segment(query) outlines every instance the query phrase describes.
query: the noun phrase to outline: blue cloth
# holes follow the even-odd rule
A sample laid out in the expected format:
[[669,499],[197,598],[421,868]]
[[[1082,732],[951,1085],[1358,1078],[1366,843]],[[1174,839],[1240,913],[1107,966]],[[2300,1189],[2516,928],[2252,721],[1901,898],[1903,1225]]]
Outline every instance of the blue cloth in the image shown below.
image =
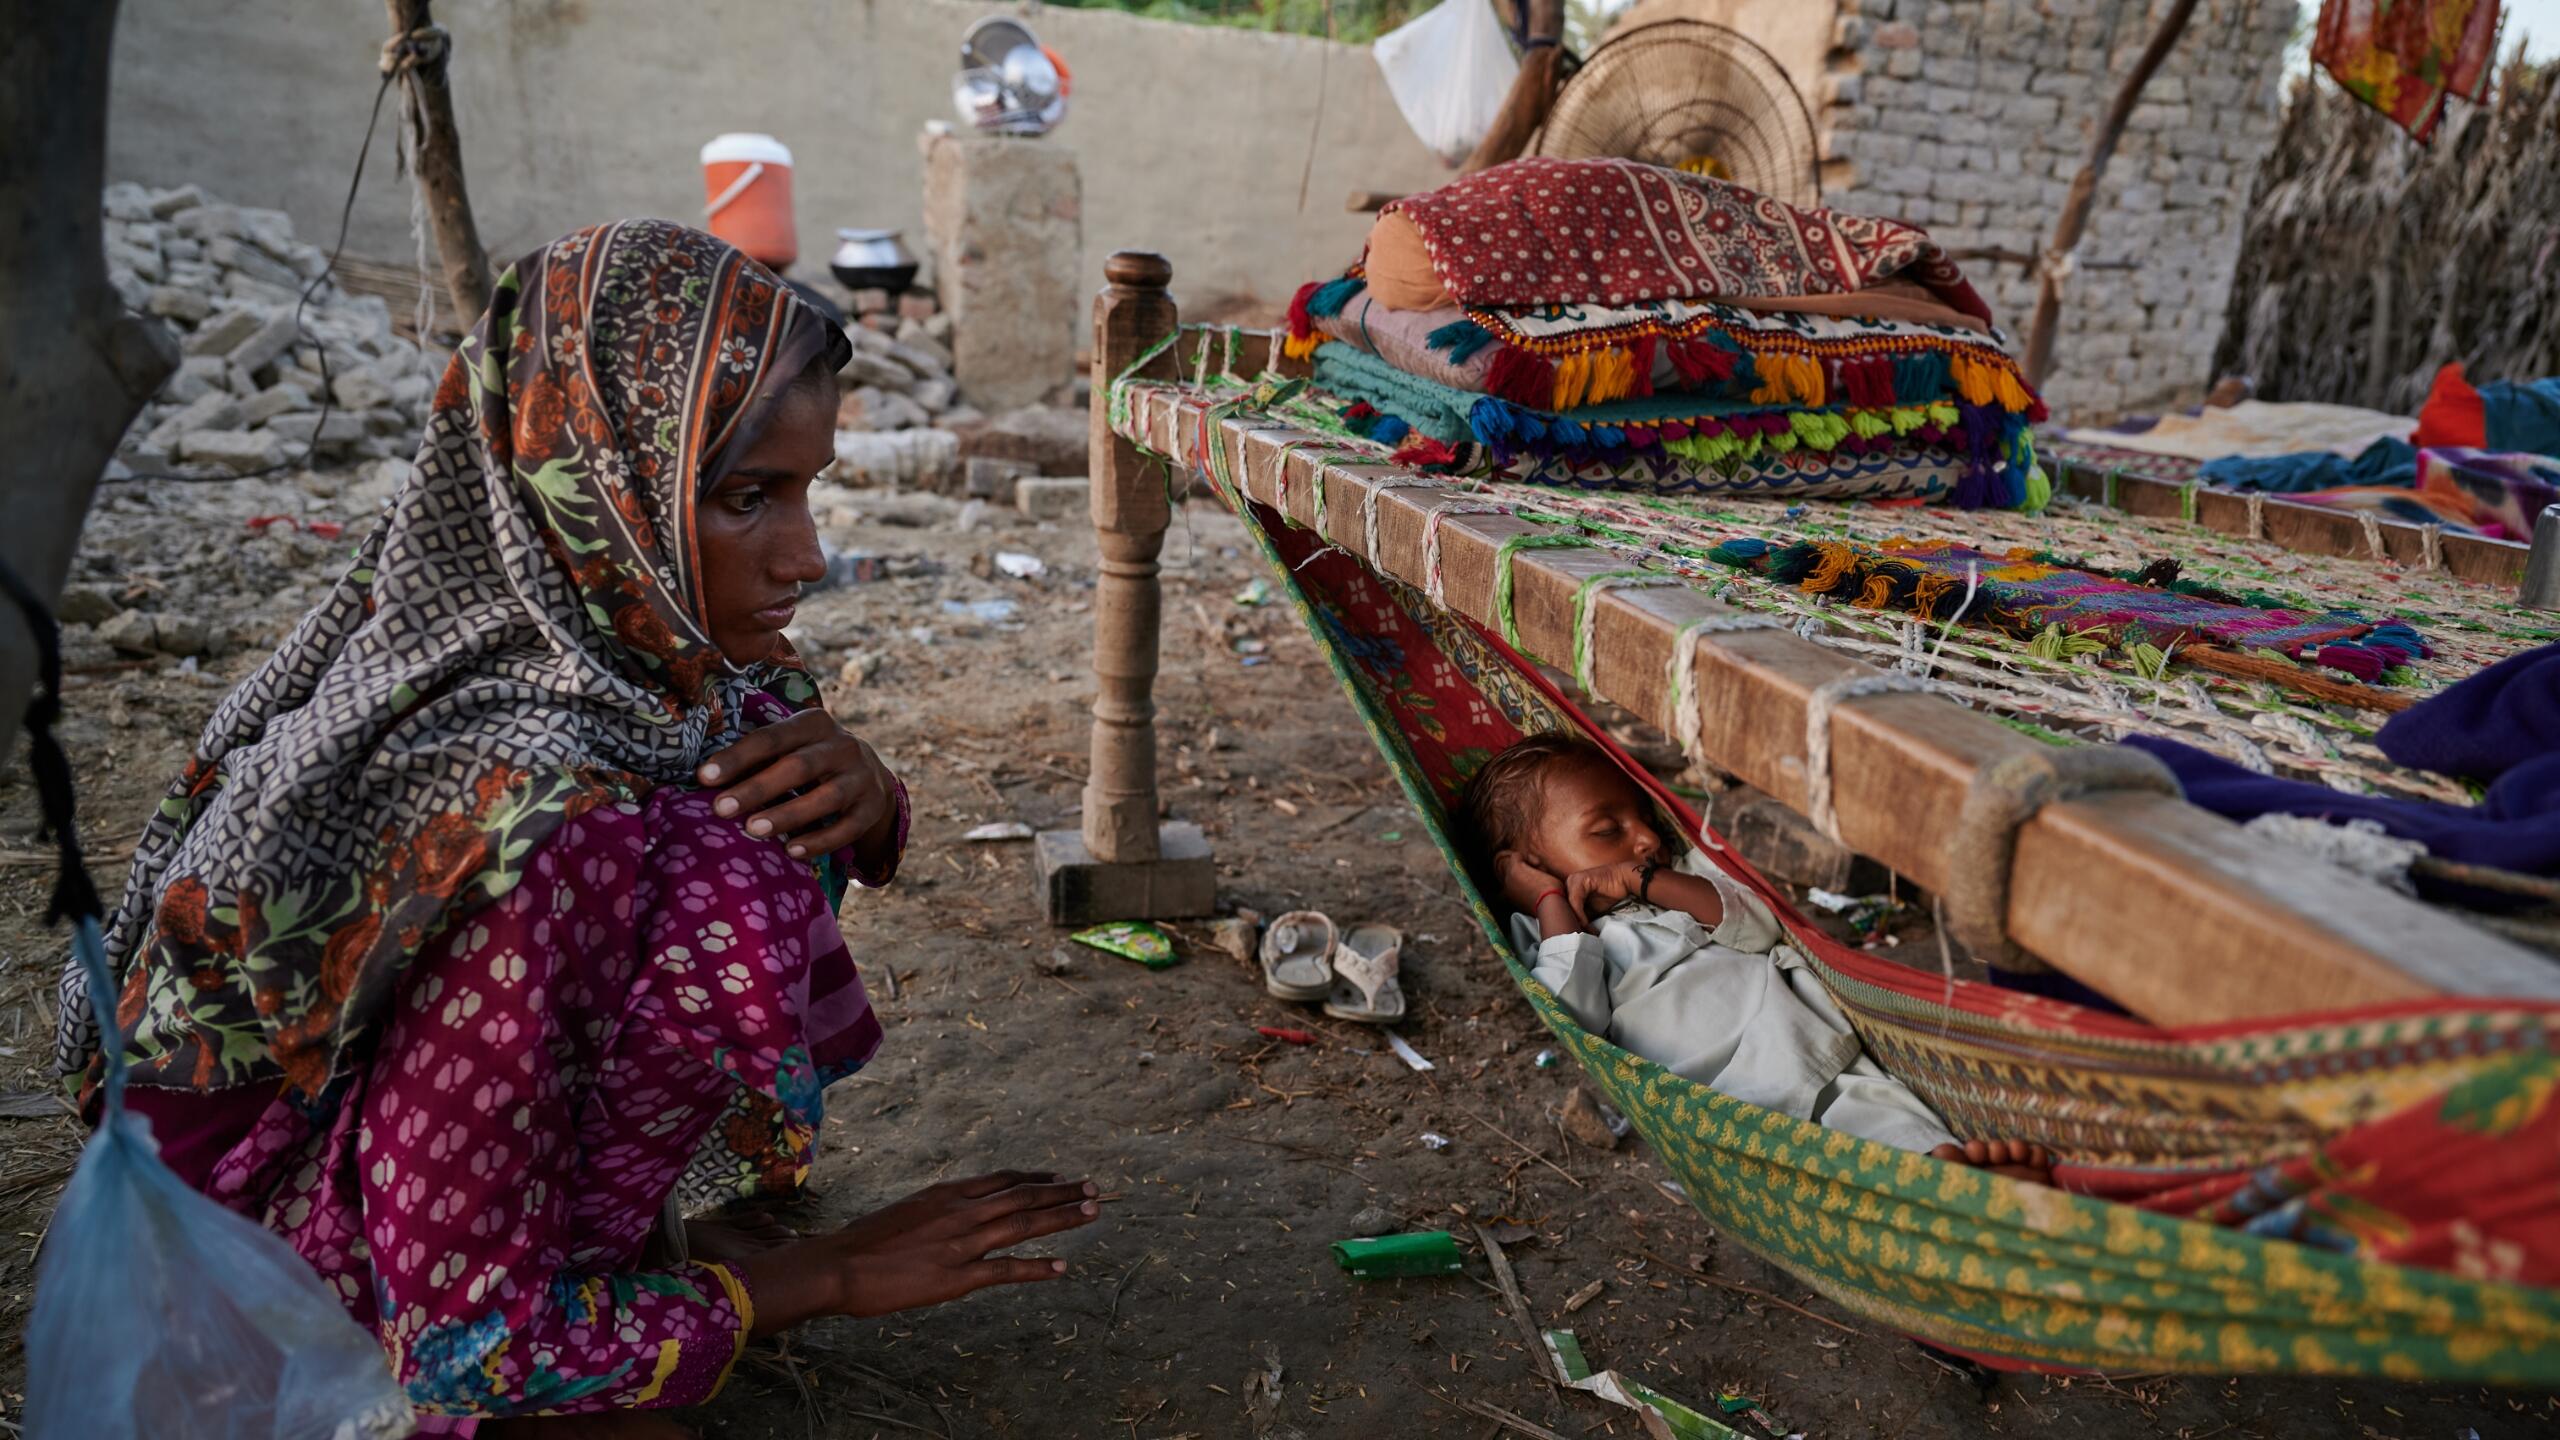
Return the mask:
[[[2156,755],[2176,774],[2190,803],[2240,822],[2271,813],[2313,817],[2335,822],[2369,818],[2390,834],[2424,843],[2433,857],[2533,875],[2560,876],[2560,752],[2547,753],[2508,768],[2491,784],[2479,806],[2467,807],[2378,796],[2349,795],[2321,784],[2268,777],[2177,742],[2135,735],[2122,742]],[[2417,889],[2428,897],[2487,908],[2512,908],[2517,899],[2420,877]]]
[[2560,643],[2553,643],[2509,657],[2391,718],[2376,735],[2378,747],[2395,763],[2474,780],[2492,780],[2535,758],[2560,754]]
[[2417,451],[2404,441],[2387,437],[2378,439],[2352,459],[2325,451],[2305,452],[2269,457],[2227,457],[2203,463],[2198,473],[2204,483],[2218,488],[2287,494],[2367,486],[2415,487],[2417,479]]
[[2484,449],[2500,451],[2517,451],[2560,457],[2560,376],[2527,382],[2496,382],[2478,387],[2484,410]]

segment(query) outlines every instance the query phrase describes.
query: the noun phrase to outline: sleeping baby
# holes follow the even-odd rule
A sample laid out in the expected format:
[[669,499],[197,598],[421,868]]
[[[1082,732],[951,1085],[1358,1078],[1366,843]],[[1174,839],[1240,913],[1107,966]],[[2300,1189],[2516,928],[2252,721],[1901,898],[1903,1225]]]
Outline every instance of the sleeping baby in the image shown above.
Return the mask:
[[1603,751],[1578,737],[1545,733],[1520,740],[1489,762],[1469,783],[1461,807],[1511,906],[1513,944],[1580,1025],[1612,1043],[1731,1097],[1873,1141],[2049,1184],[2051,1159],[2042,1146],[2016,1141],[1958,1141],[1919,1096],[1867,1057],[1847,1020],[1787,940],[1765,902],[1689,848],[1677,856],[1655,827],[1652,802]]

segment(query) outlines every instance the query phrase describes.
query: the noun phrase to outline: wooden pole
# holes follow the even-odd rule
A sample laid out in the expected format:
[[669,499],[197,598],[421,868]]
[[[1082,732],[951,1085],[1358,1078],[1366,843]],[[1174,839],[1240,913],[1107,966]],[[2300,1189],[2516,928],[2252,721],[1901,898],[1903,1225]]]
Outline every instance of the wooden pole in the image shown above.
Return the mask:
[[[1090,458],[1091,508],[1101,558],[1095,599],[1094,666],[1097,678],[1090,775],[1083,797],[1082,835],[1091,858],[1105,864],[1154,861],[1160,857],[1152,689],[1158,666],[1161,603],[1157,560],[1170,519],[1170,503],[1162,475],[1152,472],[1134,446],[1111,430],[1107,414],[1110,385],[1143,354],[1178,328],[1177,306],[1168,292],[1170,265],[1161,255],[1123,250],[1106,261],[1106,288],[1096,299]],[[1172,379],[1175,361],[1170,347],[1139,373],[1152,378]]]
[[449,295],[456,310],[456,329],[468,330],[488,307],[491,284],[489,261],[478,234],[466,187],[448,80],[449,36],[432,22],[429,0],[385,0],[393,32],[383,60],[386,67],[398,67],[416,140],[413,162]]
[[1521,0],[1528,6],[1527,36],[1532,40],[1550,42],[1532,48],[1522,57],[1521,68],[1492,126],[1461,168],[1461,173],[1472,173],[1517,158],[1547,116],[1555,95],[1565,17],[1564,0]]
[[[0,470],[0,555],[48,605],[59,598],[94,488],[126,428],[178,363],[177,342],[162,323],[127,310],[108,281],[101,206],[115,0],[68,5],[52,0],[0,0],[0,133],[11,137],[0,149],[0,434],[9,444],[9,463]],[[34,651],[16,608],[0,600],[0,755],[15,755],[12,745],[33,684]]]
[[2102,177],[2145,87],[2183,34],[2197,7],[2197,0],[2175,0],[2119,89],[2094,135],[2089,154],[2074,179],[2039,267],[2039,296],[2027,340],[2025,367],[2031,385],[2041,388],[2050,377],[2065,265],[2081,240]]

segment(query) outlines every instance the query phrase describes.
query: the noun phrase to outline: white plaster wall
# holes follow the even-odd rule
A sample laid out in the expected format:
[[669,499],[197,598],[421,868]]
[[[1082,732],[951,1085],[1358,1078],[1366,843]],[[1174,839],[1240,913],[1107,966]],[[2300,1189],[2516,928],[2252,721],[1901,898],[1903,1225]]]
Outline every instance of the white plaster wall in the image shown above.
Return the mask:
[[[502,261],[582,224],[639,213],[700,222],[699,145],[722,130],[770,130],[793,148],[803,270],[823,267],[836,225],[901,225],[922,254],[920,125],[953,115],[948,90],[960,34],[980,14],[1022,12],[1074,71],[1073,111],[1049,142],[1075,150],[1083,173],[1086,290],[1114,248],[1157,248],[1173,260],[1176,292],[1195,313],[1258,302],[1271,313],[1302,280],[1333,273],[1355,256],[1369,219],[1342,211],[1347,191],[1427,189],[1448,173],[1405,128],[1366,49],[1312,39],[1139,20],[1113,13],[939,0],[442,0],[435,13],[455,38],[453,81],[470,191],[491,256]],[[374,91],[384,11],[369,0],[125,0],[116,41],[108,177],[164,186],[193,181],[222,199],[289,210],[304,239],[329,242]],[[409,188],[393,174],[389,111],[356,208],[350,253],[382,260],[411,255]]]

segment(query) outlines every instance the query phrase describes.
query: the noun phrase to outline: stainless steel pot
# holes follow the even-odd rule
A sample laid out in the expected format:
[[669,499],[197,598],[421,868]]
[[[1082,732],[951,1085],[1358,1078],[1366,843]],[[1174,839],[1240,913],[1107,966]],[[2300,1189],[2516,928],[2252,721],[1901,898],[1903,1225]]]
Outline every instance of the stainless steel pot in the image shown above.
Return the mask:
[[911,287],[920,265],[902,244],[899,230],[840,228],[837,232],[840,243],[831,260],[831,271],[841,283],[854,290],[884,289],[896,294]]

